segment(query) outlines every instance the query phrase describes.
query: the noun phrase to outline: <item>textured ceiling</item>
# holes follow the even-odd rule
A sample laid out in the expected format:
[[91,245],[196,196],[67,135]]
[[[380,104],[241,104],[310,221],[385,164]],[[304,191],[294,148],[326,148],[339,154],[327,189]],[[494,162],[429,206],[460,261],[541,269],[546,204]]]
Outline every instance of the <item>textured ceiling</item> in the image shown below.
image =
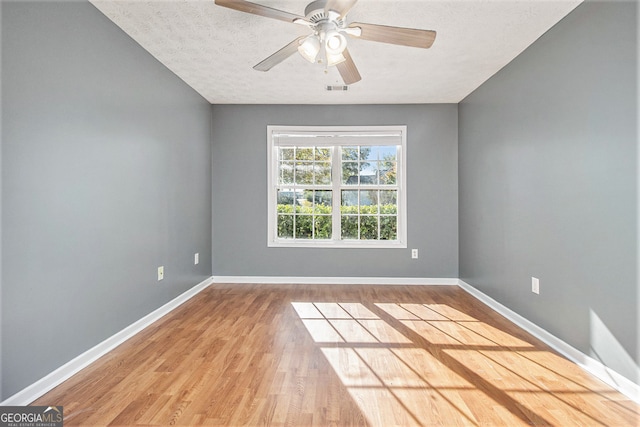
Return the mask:
[[[343,84],[335,68],[330,68],[327,73],[321,65],[308,63],[297,53],[266,73],[253,70],[253,66],[297,37],[310,32],[306,27],[224,8],[214,4],[213,0],[91,0],[94,5],[150,53],[209,101],[214,104],[380,104],[405,103],[457,103],[508,63],[578,5],[583,0],[360,0],[347,16],[347,22],[363,22],[433,30],[437,31],[436,41],[429,50],[373,42],[349,38],[349,50],[362,76],[362,80],[350,86],[347,92],[326,92],[325,85]],[[254,2],[300,15],[308,2],[299,0],[254,0]]]

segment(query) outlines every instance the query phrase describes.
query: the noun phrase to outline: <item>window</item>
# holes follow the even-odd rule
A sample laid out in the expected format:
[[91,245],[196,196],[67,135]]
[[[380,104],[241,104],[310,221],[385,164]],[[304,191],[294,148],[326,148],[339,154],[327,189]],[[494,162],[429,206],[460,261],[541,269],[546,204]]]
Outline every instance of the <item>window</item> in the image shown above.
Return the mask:
[[338,127],[306,127],[268,126],[268,150],[268,245],[291,247],[343,247],[406,248],[406,160],[406,126]]

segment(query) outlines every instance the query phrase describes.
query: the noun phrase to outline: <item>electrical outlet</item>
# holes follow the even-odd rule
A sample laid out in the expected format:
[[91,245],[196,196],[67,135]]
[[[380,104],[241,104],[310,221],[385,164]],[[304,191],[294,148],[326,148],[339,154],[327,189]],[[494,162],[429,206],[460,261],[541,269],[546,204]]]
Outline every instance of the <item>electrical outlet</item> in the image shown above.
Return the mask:
[[534,277],[532,277],[531,285],[531,289],[533,293],[538,294],[540,293],[539,284],[539,279]]
[[200,264],[199,263],[199,253],[195,253],[194,256],[194,265]]
[[411,255],[412,259],[418,259],[418,249],[412,249],[411,251]]
[[164,268],[163,266],[159,266],[157,272],[157,280],[159,281],[163,280],[164,276]]

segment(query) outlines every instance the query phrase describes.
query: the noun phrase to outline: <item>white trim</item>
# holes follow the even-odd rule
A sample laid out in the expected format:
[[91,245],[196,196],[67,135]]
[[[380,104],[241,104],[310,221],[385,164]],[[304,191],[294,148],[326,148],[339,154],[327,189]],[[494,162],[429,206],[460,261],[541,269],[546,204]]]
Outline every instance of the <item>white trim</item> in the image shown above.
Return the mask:
[[63,382],[104,355],[129,339],[179,306],[205,289],[213,282],[214,278],[210,277],[175,298],[137,321],[125,328],[63,365],[44,377],[0,403],[0,406],[25,406]]
[[[289,247],[304,248],[316,248],[403,249],[407,249],[407,153],[407,125],[377,126],[297,126],[267,125],[267,195],[268,201],[267,224],[267,246],[277,248]],[[397,220],[396,241],[376,240],[341,240],[340,190],[345,188],[341,182],[341,159],[338,148],[346,145],[398,145],[396,162],[398,174],[395,185],[369,185],[365,186],[355,185],[348,188],[354,190],[397,190]],[[327,240],[301,239],[286,239],[278,237],[276,200],[277,190],[282,187],[300,189],[333,190],[333,200],[332,223],[333,237]],[[277,176],[278,166],[277,151],[279,146],[332,146],[332,185],[279,185]],[[357,139],[366,139],[366,143],[362,141]]]
[[[328,240],[296,239],[279,239],[269,243],[268,247],[279,248],[289,248],[293,247],[300,248],[330,249],[330,248],[339,249],[405,249],[408,247],[406,243],[399,241],[370,240],[364,240],[360,241],[354,240],[344,240],[340,241]],[[334,216],[339,221],[339,216]]]
[[508,308],[462,280],[459,280],[459,286],[468,293],[506,318],[510,321],[545,343],[587,372],[591,374],[635,402],[640,404],[640,386],[604,365],[600,362],[586,355],[552,334]]
[[273,139],[274,145],[281,146],[307,145],[311,144],[315,146],[350,145],[399,145],[403,134],[406,130],[406,126],[392,125],[348,126],[300,126],[278,125],[268,125],[268,137]]
[[458,278],[405,278],[383,277],[298,277],[276,276],[213,276],[213,283],[254,284],[292,284],[315,285],[321,284],[334,285],[346,285],[350,284],[357,285],[417,285],[421,286],[428,285],[458,285]]

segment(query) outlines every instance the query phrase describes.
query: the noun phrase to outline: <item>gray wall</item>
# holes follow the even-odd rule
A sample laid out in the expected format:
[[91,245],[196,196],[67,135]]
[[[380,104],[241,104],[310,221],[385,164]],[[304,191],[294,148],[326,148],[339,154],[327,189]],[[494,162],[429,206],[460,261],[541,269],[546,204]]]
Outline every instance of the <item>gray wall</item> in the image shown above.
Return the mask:
[[[2,398],[8,397],[211,275],[211,218],[210,105],[141,48],[88,2],[2,2],[2,192],[2,273],[1,278]],[[165,265],[165,281],[156,282],[157,266]],[[201,264],[193,266],[193,254],[199,251]]]
[[[587,354],[594,356],[638,384],[639,336],[637,249],[638,122],[637,89],[637,2],[592,2],[581,5],[516,59],[462,102],[459,108],[460,278]],[[540,296],[531,293],[531,276],[540,278]]]
[[[213,270],[216,275],[273,276],[458,277],[457,199],[457,105],[395,105],[261,106],[215,105],[213,109]],[[397,125],[407,125],[407,165],[408,249],[345,249],[267,248],[267,156],[266,125]],[[410,258],[410,248],[419,248],[420,259],[416,260]]]

